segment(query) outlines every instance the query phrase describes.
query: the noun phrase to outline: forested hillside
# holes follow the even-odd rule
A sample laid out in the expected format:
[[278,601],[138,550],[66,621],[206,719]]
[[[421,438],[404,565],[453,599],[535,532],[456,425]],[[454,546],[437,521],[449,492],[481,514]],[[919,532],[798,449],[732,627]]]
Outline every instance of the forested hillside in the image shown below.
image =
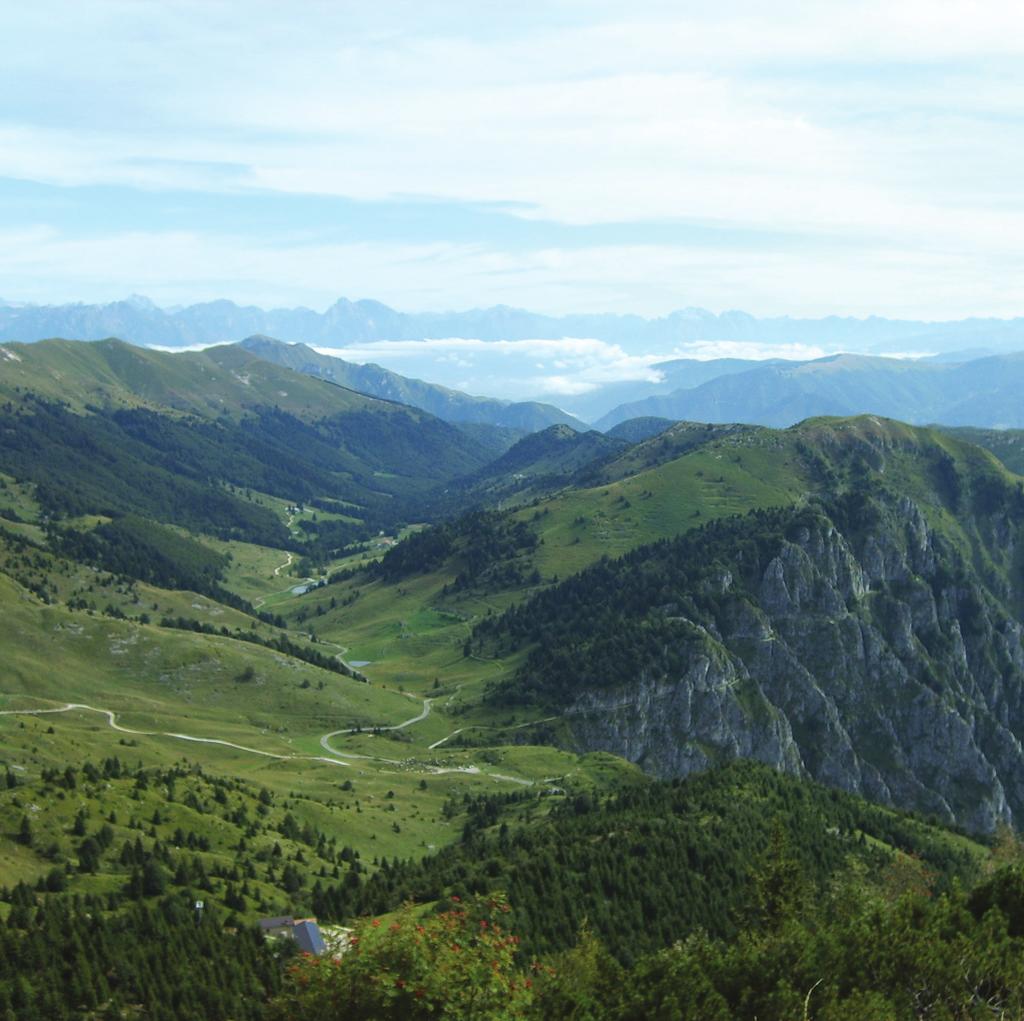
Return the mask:
[[62,1021],[98,1017],[145,1018],[151,1021],[177,1021],[186,1017],[198,1021],[257,1021],[263,1017],[266,998],[281,986],[282,966],[255,930],[226,929],[220,912],[211,908],[199,924],[188,897],[170,897],[151,905],[138,905],[119,915],[109,915],[103,897],[85,899],[72,907],[45,901],[36,909],[31,894],[21,897],[17,913],[0,931],[0,1017],[22,1021]]
[[[480,1017],[658,1017],[667,1001],[683,1018],[770,1016],[771,1005],[798,1003],[825,967],[833,980],[818,991],[816,1017],[853,1018],[866,1001],[898,1019],[914,1017],[910,1004],[920,998],[948,1009],[967,1006],[980,988],[1003,1004],[1015,1004],[1022,933],[1020,844],[1004,833],[992,851],[952,831],[753,765],[736,765],[681,782],[629,784],[613,793],[578,794],[562,801],[556,791],[465,798],[449,810],[464,820],[458,844],[423,861],[382,860],[364,869],[349,847],[339,851],[264,789],[247,814],[245,784],[208,778],[195,769],[139,773],[113,760],[56,774],[48,782],[71,795],[83,787],[115,801],[135,790],[122,804],[152,815],[154,828],[179,827],[173,839],[156,839],[133,819],[109,821],[109,812],[73,816],[79,873],[96,873],[107,855],[122,862],[123,890],[67,898],[68,872],[57,867],[33,889],[23,883],[2,892],[8,908],[0,977],[0,1008],[15,1018],[85,1018],[98,1011],[130,1017],[281,1018],[355,1016],[418,1017],[477,998]],[[230,909],[267,889],[263,874],[278,875],[282,893],[303,882],[314,863],[334,854],[344,876],[315,880],[311,903],[323,923],[368,911],[340,964],[312,959],[290,966],[286,946],[270,948],[210,899],[226,883]],[[247,830],[243,841],[214,837],[217,816]],[[409,897],[434,904],[434,910],[381,915]],[[975,966],[965,974],[947,965],[969,946]],[[899,970],[878,969],[881,954],[902,960]],[[50,839],[22,826],[29,844]],[[192,907],[197,896],[206,903],[201,917]],[[450,961],[453,946],[465,960]]]
[[296,502],[325,499],[344,500],[355,516],[341,546],[423,514],[422,497],[447,479],[470,472],[491,458],[488,451],[465,433],[421,411],[367,397],[265,362],[237,347],[214,348],[200,354],[166,355],[111,341],[83,344],[58,341],[4,347],[7,356],[0,361],[1,428],[0,471],[35,485],[37,499],[51,516],[137,514],[219,536],[280,547],[294,544],[273,515],[251,498],[253,491]]
[[338,908],[344,915],[386,912],[406,902],[506,891],[512,906],[510,920],[530,953],[546,954],[571,948],[584,924],[615,957],[627,963],[702,930],[717,937],[734,937],[756,911],[754,865],[782,841],[812,896],[824,896],[831,882],[849,871],[878,877],[913,860],[937,891],[950,890],[956,881],[973,881],[985,852],[972,841],[841,792],[794,780],[750,762],[713,770],[685,780],[634,785],[609,796],[579,795],[560,803],[542,822],[513,829],[503,822],[503,803],[497,796],[470,804],[460,842],[421,862],[395,863],[362,883],[339,891]]
[[613,460],[631,446],[629,442],[600,434],[595,431],[577,431],[566,425],[555,425],[523,437],[498,457],[473,473],[455,480],[445,489],[442,506],[452,515],[464,514],[466,507],[508,505],[525,502],[583,482],[595,466]]

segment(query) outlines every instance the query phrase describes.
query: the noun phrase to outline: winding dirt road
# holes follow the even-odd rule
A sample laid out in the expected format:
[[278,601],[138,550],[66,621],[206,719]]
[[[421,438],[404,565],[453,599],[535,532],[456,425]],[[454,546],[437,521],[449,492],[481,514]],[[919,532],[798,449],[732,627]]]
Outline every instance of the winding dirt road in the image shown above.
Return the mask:
[[105,715],[111,728],[122,733],[140,736],[160,736],[197,743],[218,745],[277,760],[297,760],[320,761],[342,766],[350,766],[351,764],[336,758],[328,758],[324,756],[312,756],[274,753],[238,744],[220,739],[206,738],[174,732],[150,731],[137,730],[125,727],[116,722],[116,714],[111,710],[78,703],[68,703],[58,708],[29,710],[25,709],[0,711],[0,716],[17,715],[40,715],[61,713],[77,710],[83,710]]
[[[338,766],[351,767],[352,763],[333,756],[344,754],[351,759],[370,760],[398,766],[403,764],[396,760],[356,753],[339,753],[330,743],[330,739],[341,735],[377,731],[398,731],[424,720],[429,716],[434,698],[424,697],[419,713],[397,724],[369,728],[355,727],[336,730],[321,737],[320,744],[331,756],[324,756],[275,753],[220,739],[202,737],[175,732],[138,730],[118,724],[115,711],[80,703],[68,703],[56,708],[0,710],[0,716],[39,715],[57,714],[79,710],[96,713],[105,716],[110,727],[117,732],[131,735],[163,737],[196,743],[221,746],[267,758],[284,761],[305,761],[322,762]],[[427,774],[462,773],[486,776],[496,781],[508,782],[531,787],[534,781],[523,778],[481,770],[477,765],[442,767],[424,765],[419,771]],[[455,734],[451,734],[430,746],[428,750],[438,747]]]
[[422,711],[417,715],[398,724],[369,728],[357,727],[340,729],[324,735],[320,740],[320,745],[327,751],[333,754],[340,754],[329,743],[331,738],[341,735],[372,731],[394,731],[401,730],[425,719],[429,716],[433,698],[424,698]]
[[[498,725],[471,724],[457,729],[446,736],[428,746],[428,750],[435,750],[457,735],[467,730],[475,729],[486,730],[516,730],[559,719],[556,715],[534,720],[511,726],[505,727]],[[499,774],[491,774],[496,776]]]
[[[109,726],[118,732],[138,736],[157,736],[198,743],[223,746],[265,757],[281,760],[298,760],[321,761],[344,766],[352,765],[340,759],[332,757],[274,753],[220,739],[207,738],[175,732],[137,730],[120,725],[113,711],[80,703],[68,703],[58,708],[4,710],[0,711],[0,716],[57,714],[77,710],[89,711],[106,716]],[[433,699],[424,697],[421,711],[416,715],[397,724],[371,728],[380,731],[398,731],[425,719],[429,716]],[[354,727],[334,731],[320,738],[320,745],[333,756],[339,754],[329,743],[330,738],[364,731],[368,728]],[[359,755],[354,757],[365,759],[376,757]],[[390,762],[395,760],[380,760]]]

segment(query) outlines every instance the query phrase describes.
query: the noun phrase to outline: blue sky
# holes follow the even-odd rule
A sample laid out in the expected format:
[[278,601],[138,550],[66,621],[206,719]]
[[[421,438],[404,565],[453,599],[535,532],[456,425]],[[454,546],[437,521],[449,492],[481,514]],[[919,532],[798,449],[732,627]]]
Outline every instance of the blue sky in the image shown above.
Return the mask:
[[339,296],[372,297],[404,309],[445,309],[505,303],[549,312],[610,311],[658,314],[690,305],[776,315],[869,314],[934,319],[1024,313],[1024,129],[1024,6],[986,2],[675,3],[432,3],[52,2],[0,7],[5,56],[0,68],[0,297],[40,302],[110,300],[138,291],[165,305],[222,297],[265,305],[327,306]]

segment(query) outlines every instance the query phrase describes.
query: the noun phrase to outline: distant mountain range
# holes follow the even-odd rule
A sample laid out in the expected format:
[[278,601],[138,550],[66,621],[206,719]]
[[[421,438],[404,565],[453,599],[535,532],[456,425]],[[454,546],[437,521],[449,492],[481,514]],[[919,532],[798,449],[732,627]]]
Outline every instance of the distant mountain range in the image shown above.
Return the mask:
[[813,320],[785,317],[759,318],[738,310],[716,314],[701,308],[688,308],[652,319],[636,315],[576,314],[554,317],[505,306],[456,312],[403,313],[375,301],[340,299],[322,314],[307,308],[264,309],[223,300],[165,309],[138,295],[105,304],[32,305],[0,302],[0,340],[30,341],[58,336],[92,340],[115,336],[140,344],[172,346],[237,341],[258,333],[317,345],[340,346],[356,342],[461,337],[495,340],[586,337],[617,343],[632,352],[671,349],[671,345],[704,340],[729,340],[768,343],[810,343],[873,353],[899,348],[933,352],[961,349],[1007,350],[1024,347],[1024,318],[931,322],[831,316]]
[[666,363],[682,367],[671,378],[679,379],[685,372],[693,372],[690,385],[622,404],[598,419],[595,426],[604,431],[638,416],[706,422],[742,422],[785,427],[812,416],[872,413],[916,423],[934,423],[995,428],[1024,427],[1024,354],[1017,353],[957,362],[941,360],[907,360],[841,354],[811,361],[748,362],[745,371],[737,371],[737,362],[730,363],[727,370],[711,380],[703,375],[712,362],[697,363],[698,372],[686,363]]
[[[450,423],[491,431],[476,438],[497,455],[523,434],[562,424],[586,432],[585,421],[604,431],[635,417],[787,426],[811,416],[875,413],[912,422],[997,428],[1024,427],[1024,406],[1018,396],[1024,383],[1024,356],[1011,351],[1024,348],[1024,319],[930,323],[879,319],[759,319],[736,311],[718,315],[692,308],[657,319],[610,315],[545,316],[506,307],[447,313],[403,314],[377,302],[340,300],[323,314],[306,309],[264,309],[221,301],[163,310],[142,296],[104,305],[35,306],[0,303],[0,339],[31,341],[56,336],[93,340],[117,335],[134,343],[172,348],[233,342],[264,359],[378,397],[418,407]],[[619,344],[627,351],[648,352],[706,339],[841,346],[853,351],[930,350],[929,357],[903,359],[856,352],[803,361],[673,358],[650,366],[659,379],[610,382],[570,398],[562,394],[519,401],[477,396],[362,361],[331,356],[323,350],[376,341],[463,337],[484,340],[573,337],[595,338]],[[506,349],[474,350],[476,378],[489,378],[492,393],[524,392]],[[446,358],[417,360],[411,351],[401,364],[433,380],[432,369],[460,385]]]

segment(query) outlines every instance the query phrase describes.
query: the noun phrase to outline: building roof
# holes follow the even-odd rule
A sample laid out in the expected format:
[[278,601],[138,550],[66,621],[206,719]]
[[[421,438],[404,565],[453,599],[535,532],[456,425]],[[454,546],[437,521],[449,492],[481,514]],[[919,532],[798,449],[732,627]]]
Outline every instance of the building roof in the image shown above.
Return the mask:
[[305,919],[295,924],[293,931],[295,941],[301,950],[311,954],[319,955],[325,952],[326,946],[316,923]]
[[262,930],[266,930],[294,925],[295,919],[291,916],[280,916],[261,919],[258,924]]

